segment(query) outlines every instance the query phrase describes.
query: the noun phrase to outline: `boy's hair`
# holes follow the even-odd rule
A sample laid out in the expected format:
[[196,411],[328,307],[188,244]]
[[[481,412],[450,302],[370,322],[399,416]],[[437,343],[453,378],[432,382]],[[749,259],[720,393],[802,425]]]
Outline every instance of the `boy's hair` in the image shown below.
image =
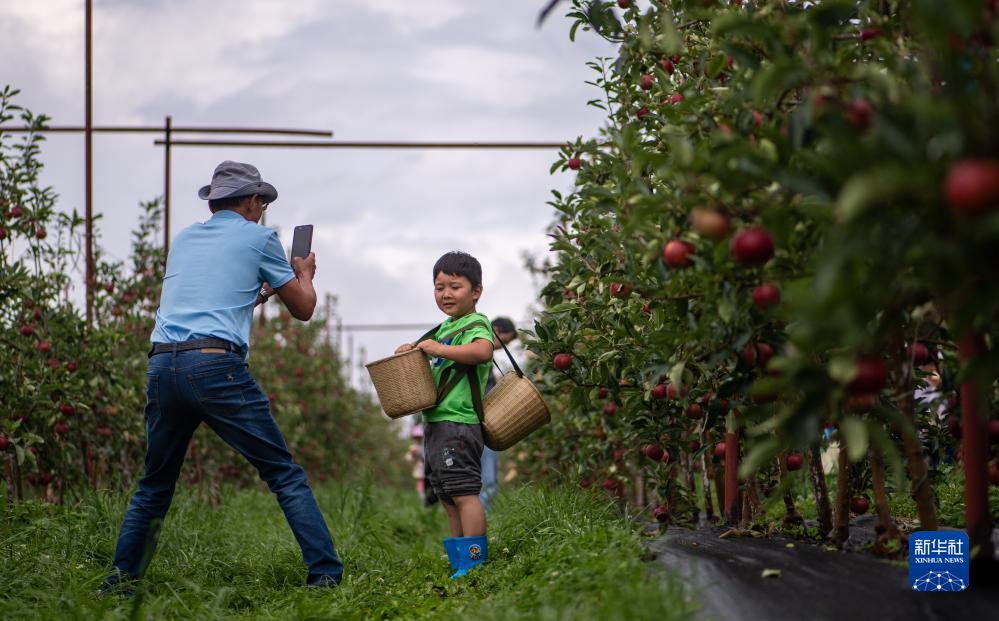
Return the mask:
[[493,319],[491,323],[494,331],[505,333],[517,333],[513,322],[507,317],[500,316]]
[[438,259],[433,268],[433,277],[435,281],[439,273],[444,273],[451,276],[463,276],[467,278],[473,288],[481,285],[481,266],[477,259],[469,254],[462,251],[452,251],[445,254]]

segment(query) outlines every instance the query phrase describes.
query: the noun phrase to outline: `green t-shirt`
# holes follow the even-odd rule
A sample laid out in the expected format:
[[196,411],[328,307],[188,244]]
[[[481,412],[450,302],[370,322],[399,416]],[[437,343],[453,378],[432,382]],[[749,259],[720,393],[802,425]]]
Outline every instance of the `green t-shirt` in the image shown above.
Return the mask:
[[[449,421],[466,424],[479,424],[479,419],[474,409],[470,384],[467,377],[455,386],[437,406],[423,411],[424,418],[428,422]],[[434,339],[446,345],[466,345],[477,339],[487,339],[492,345],[494,338],[489,319],[481,313],[472,313],[457,319],[448,318],[435,333]],[[442,358],[434,358],[430,361],[435,382],[439,385],[442,373],[455,362]],[[480,364],[476,368],[479,380],[479,388],[483,395],[490,370],[491,360]],[[468,329],[455,336],[448,336],[448,334],[470,325]],[[447,336],[442,342],[440,336]]]

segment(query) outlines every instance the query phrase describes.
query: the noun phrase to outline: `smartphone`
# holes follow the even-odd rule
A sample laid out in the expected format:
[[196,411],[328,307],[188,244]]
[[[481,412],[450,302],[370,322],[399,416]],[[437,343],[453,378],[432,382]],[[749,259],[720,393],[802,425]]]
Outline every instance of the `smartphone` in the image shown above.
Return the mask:
[[294,258],[305,258],[310,254],[311,250],[313,231],[313,225],[308,225],[295,226],[291,254],[289,261],[294,268]]

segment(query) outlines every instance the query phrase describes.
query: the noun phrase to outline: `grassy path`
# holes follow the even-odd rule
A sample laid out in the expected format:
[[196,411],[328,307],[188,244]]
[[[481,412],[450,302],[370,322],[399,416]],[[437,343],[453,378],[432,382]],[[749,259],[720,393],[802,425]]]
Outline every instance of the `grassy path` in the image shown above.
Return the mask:
[[112,557],[114,541],[127,498],[118,494],[99,494],[74,507],[0,504],[0,619],[313,619],[444,618],[477,621],[492,619],[688,619],[696,606],[680,582],[652,578],[639,558],[640,548],[634,525],[620,518],[601,498],[573,490],[544,490],[528,487],[501,496],[490,518],[490,563],[468,579],[452,583],[440,540],[446,529],[442,509],[424,510],[412,493],[359,483],[319,487],[316,493],[347,567],[344,583],[336,591],[303,588],[305,570],[297,547],[274,497],[261,490],[229,491],[223,504],[212,508],[185,490],[180,491],[164,527],[158,551],[138,599],[131,601],[97,600],[94,595]]

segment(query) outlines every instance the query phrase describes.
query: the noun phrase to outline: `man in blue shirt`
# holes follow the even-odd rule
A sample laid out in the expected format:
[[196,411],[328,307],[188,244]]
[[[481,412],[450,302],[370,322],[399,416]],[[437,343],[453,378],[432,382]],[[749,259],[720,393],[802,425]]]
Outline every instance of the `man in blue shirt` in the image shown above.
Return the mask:
[[202,421],[253,464],[278,499],[308,567],[307,585],[336,586],[344,569],[302,468],[295,464],[269,408],[269,400],[248,371],[246,359],[254,307],[276,292],[295,319],[310,320],[318,300],[312,282],[315,272],[315,254],[296,259],[293,270],[274,231],[257,224],[269,204],[277,199],[277,189],[263,181],[255,166],[225,160],[216,168],[211,184],[200,189],[199,197],[207,200],[213,215],[208,221],[191,225],[178,235],[171,246],[150,350],[146,404],[147,448],[144,473],[122,523],[113,563],[114,571],[103,584],[102,593],[132,594],[126,582],[142,576],[155,548],[160,523],[168,511],[190,439]]

